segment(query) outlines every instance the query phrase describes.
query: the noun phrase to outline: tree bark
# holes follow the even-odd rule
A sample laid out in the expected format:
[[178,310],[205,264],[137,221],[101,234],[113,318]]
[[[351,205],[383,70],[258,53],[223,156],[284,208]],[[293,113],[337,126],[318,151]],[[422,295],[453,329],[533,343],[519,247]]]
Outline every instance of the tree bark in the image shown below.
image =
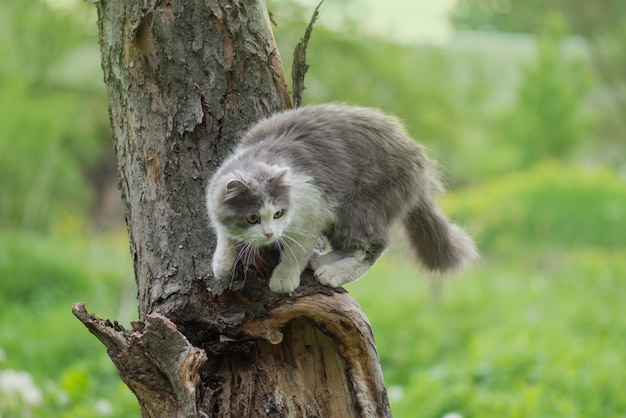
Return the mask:
[[204,190],[208,179],[240,135],[250,125],[263,116],[290,106],[282,65],[263,5],[256,0],[202,0],[173,1],[101,0],[96,2],[104,76],[110,100],[110,115],[139,298],[139,319],[130,330],[88,314],[83,304],[75,304],[73,312],[103,343],[126,385],[137,395],[143,417],[388,417],[390,412],[371,329],[362,310],[345,292],[320,286],[306,270],[301,287],[290,297],[269,292],[268,279],[279,255],[268,252],[256,268],[239,267],[231,284],[213,280],[210,263],[215,241],[205,210]]

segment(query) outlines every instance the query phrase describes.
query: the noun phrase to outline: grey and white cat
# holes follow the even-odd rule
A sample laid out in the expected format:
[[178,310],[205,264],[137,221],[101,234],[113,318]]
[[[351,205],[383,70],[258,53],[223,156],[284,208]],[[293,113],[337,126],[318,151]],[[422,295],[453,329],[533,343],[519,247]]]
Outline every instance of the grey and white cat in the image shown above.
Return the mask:
[[[281,250],[281,258],[270,279],[269,286],[273,292],[290,293],[299,286],[301,273],[309,264],[319,282],[334,288],[359,278],[371,267],[387,246],[390,223],[401,220],[419,263],[431,271],[461,270],[478,256],[471,238],[460,228],[449,221],[437,206],[435,200],[441,188],[436,170],[421,146],[409,137],[397,119],[372,109],[335,104],[325,104],[284,111],[261,121],[248,130],[232,154],[224,161],[210,180],[207,191],[207,206],[212,225],[217,235],[217,244],[212,264],[214,275],[219,279],[229,278],[237,261],[247,259],[259,246],[278,245]],[[315,251],[319,237],[325,237],[332,247],[331,251],[321,254]]]

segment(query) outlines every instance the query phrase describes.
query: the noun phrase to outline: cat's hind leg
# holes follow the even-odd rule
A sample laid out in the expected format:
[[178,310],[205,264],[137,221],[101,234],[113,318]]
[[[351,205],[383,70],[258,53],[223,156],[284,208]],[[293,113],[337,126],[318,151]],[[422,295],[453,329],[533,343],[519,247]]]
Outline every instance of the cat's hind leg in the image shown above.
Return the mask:
[[332,251],[317,257],[311,261],[311,265],[314,270],[314,275],[321,284],[332,287],[338,287],[352,281],[356,280],[365,274],[374,263],[375,260],[370,259],[365,252],[361,250],[357,250],[348,254],[341,251]]
[[333,251],[313,257],[310,263],[314,271],[314,275],[321,284],[333,287],[338,287],[358,279],[366,273],[379,257],[385,249],[387,244],[387,224],[375,216],[375,210],[372,210],[373,216],[367,216],[368,211],[362,207],[355,213],[344,213],[330,235],[329,238]]

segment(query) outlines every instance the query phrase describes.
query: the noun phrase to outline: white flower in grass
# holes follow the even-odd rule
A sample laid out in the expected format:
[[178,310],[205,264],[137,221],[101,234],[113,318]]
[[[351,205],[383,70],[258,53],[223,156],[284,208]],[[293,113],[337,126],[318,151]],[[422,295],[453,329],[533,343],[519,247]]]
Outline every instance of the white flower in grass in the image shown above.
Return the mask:
[[460,414],[456,412],[450,412],[443,415],[442,418],[462,418],[464,417]]
[[43,396],[41,390],[34,383],[30,374],[24,371],[5,370],[0,372],[0,392],[6,393],[6,394],[19,395],[24,403],[28,405],[39,405],[42,401]]
[[101,416],[108,416],[112,414],[113,412],[113,407],[111,403],[107,400],[103,399],[100,399],[96,401],[95,405],[95,409],[97,413]]
[[390,401],[398,401],[402,399],[404,395],[404,390],[401,386],[395,385],[387,387],[387,391],[388,397]]

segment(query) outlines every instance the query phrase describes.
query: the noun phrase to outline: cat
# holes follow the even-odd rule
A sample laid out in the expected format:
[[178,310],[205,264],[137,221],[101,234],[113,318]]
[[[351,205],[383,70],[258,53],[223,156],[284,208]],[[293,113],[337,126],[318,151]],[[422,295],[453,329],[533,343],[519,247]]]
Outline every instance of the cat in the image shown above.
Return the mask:
[[[217,238],[212,264],[214,276],[221,281],[230,277],[237,262],[249,260],[260,246],[278,245],[282,255],[269,280],[270,290],[280,293],[291,293],[299,286],[301,272],[309,265],[318,281],[324,285],[338,287],[361,277],[375,262],[387,246],[390,225],[397,220],[402,222],[418,262],[429,270],[441,272],[466,268],[478,255],[471,238],[458,226],[450,222],[434,201],[442,188],[433,162],[425,155],[423,147],[409,137],[400,121],[377,110],[341,104],[324,104],[283,111],[260,121],[246,132],[234,150],[217,169],[207,185],[207,210]],[[332,249],[324,254],[316,250],[320,237],[325,237]]]

